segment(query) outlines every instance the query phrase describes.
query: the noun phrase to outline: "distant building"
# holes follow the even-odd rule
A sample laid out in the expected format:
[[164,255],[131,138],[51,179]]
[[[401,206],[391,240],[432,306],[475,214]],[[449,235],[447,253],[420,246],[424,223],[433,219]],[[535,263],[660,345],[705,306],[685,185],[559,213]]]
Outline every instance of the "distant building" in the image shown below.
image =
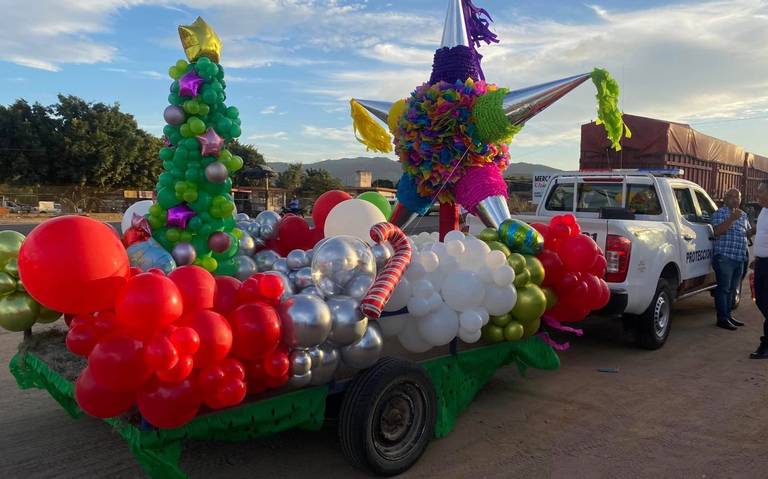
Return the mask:
[[395,199],[396,189],[390,188],[372,186],[373,178],[372,172],[367,170],[358,170],[356,173],[356,178],[354,184],[345,186],[344,190],[353,196],[356,196],[367,191],[376,191],[380,193],[385,197],[389,199]]

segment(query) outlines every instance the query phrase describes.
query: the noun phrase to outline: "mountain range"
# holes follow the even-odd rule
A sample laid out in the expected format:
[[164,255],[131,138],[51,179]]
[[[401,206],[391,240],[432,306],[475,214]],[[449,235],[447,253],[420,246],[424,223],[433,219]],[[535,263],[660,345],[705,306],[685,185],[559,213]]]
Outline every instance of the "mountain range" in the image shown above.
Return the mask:
[[[372,172],[373,179],[387,179],[396,182],[402,174],[400,163],[385,157],[357,157],[355,158],[344,158],[332,160],[326,160],[314,163],[304,164],[305,169],[317,168],[326,170],[333,176],[337,178],[346,185],[352,185],[356,183],[356,172],[362,170]],[[505,176],[530,176],[535,172],[556,172],[561,170],[544,165],[521,162],[517,163],[513,162],[505,172]],[[279,173],[288,169],[290,163],[284,162],[269,162],[269,166]]]

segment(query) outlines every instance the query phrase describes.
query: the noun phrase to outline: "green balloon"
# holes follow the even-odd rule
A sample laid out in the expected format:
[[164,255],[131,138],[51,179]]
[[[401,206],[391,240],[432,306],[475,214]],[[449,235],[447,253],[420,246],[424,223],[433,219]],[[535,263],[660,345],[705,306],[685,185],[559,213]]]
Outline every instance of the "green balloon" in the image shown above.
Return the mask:
[[31,298],[28,294],[21,292],[15,292],[0,298],[0,327],[13,332],[20,332],[30,328],[35,322],[39,312],[40,305]]
[[219,261],[215,274],[219,275],[234,276],[237,271],[237,263],[235,259],[232,258],[221,261]]
[[25,236],[15,231],[9,230],[0,231],[0,268],[4,268],[10,259],[18,257],[19,252],[21,245],[25,238]]
[[363,200],[368,202],[372,204],[378,208],[383,214],[385,219],[389,219],[392,213],[391,206],[388,200],[381,193],[374,191],[367,191],[357,196],[357,199]]
[[512,316],[508,313],[500,316],[490,316],[490,323],[496,326],[503,328],[512,320]]
[[176,193],[174,189],[167,187],[163,187],[158,191],[157,196],[157,200],[160,205],[166,210],[175,206],[182,202],[176,198]]
[[539,317],[528,323],[523,325],[525,331],[524,338],[530,337],[534,335],[539,331],[541,324],[541,318]]
[[57,312],[49,309],[41,305],[39,309],[38,317],[36,321],[37,323],[46,324],[54,322],[62,317],[62,313]]
[[512,254],[510,250],[507,246],[502,243],[498,241],[489,241],[487,243],[491,250],[495,250],[500,251],[507,257],[511,254]]
[[507,263],[512,267],[516,274],[521,273],[527,267],[526,262],[524,256],[518,253],[513,253],[508,256]]
[[548,310],[555,306],[558,300],[556,293],[550,288],[542,288],[542,292],[543,291],[547,300],[546,306],[546,310]]
[[517,341],[523,338],[525,332],[524,328],[522,324],[516,321],[511,321],[504,329],[503,333],[505,341]]
[[527,286],[517,289],[517,301],[511,312],[512,317],[524,325],[540,317],[546,311],[547,299],[543,291],[537,286],[531,283]]
[[523,288],[531,282],[531,275],[527,268],[524,268],[523,270],[516,274],[515,279],[513,283],[516,288]]
[[12,292],[16,290],[16,280],[8,274],[4,272],[0,272],[0,296],[2,296]]
[[530,274],[531,282],[537,285],[541,285],[545,277],[545,271],[543,266],[541,262],[534,256],[529,255],[525,255],[526,268]]
[[203,226],[203,222],[201,218],[198,216],[194,216],[196,217],[191,218],[188,223],[188,228],[193,231],[197,231]]
[[498,343],[504,341],[504,332],[503,328],[494,325],[489,323],[481,328],[482,338],[487,341],[491,343]]
[[498,241],[499,239],[497,229],[488,227],[481,231],[477,236],[477,238],[485,242]]

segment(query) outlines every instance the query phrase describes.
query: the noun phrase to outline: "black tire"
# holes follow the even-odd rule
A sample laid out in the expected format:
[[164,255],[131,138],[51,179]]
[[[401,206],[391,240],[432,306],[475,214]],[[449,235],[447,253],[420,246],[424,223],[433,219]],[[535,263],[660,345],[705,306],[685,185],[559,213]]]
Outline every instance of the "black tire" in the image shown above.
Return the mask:
[[393,476],[408,470],[422,456],[433,436],[436,417],[436,395],[433,383],[422,367],[414,363],[394,358],[386,357],[381,359],[372,367],[357,374],[343,400],[339,416],[339,436],[343,452],[349,462],[356,467],[384,476]]
[[732,303],[731,310],[736,310],[738,307],[740,303],[741,299],[741,294],[743,289],[742,285],[743,279],[742,277],[742,282],[739,283],[736,290],[734,297],[734,299]]
[[654,296],[647,310],[636,318],[635,331],[635,344],[643,349],[654,350],[661,348],[665,343],[669,335],[671,327],[671,318],[673,295],[668,280],[661,278],[658,283]]

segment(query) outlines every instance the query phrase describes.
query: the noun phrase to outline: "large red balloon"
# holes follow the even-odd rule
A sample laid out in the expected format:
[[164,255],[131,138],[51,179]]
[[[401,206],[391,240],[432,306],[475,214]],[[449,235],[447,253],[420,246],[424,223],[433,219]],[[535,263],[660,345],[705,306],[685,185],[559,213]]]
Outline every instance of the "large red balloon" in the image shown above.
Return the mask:
[[118,296],[115,309],[120,323],[127,325],[131,331],[136,333],[140,337],[148,337],[154,332],[162,329],[180,318],[183,310],[183,303],[181,294],[175,283],[167,277],[149,273],[143,273],[129,279],[126,285]]
[[332,190],[322,194],[321,196],[317,198],[313,206],[312,215],[315,229],[324,230],[324,225],[327,217],[332,209],[341,202],[351,199],[353,197],[344,191],[336,190]]
[[74,354],[83,357],[88,357],[95,346],[97,342],[97,336],[95,330],[91,325],[79,323],[71,327],[66,336],[66,340],[65,341],[67,349]]
[[227,356],[232,348],[233,340],[232,328],[225,318],[216,312],[207,310],[203,311],[198,311],[184,316],[178,326],[188,326],[195,330],[198,334],[200,338],[200,347],[194,355],[195,368],[204,368],[219,362]]
[[541,286],[548,287],[553,286],[560,282],[565,272],[565,268],[562,261],[557,253],[553,251],[544,249],[537,257],[544,267],[545,273],[544,279]]
[[22,244],[18,260],[21,279],[28,293],[36,300],[50,309],[67,313],[87,313],[111,308],[129,273],[129,262],[125,248],[110,228],[102,222],[83,216],[63,216],[46,221],[34,228]]
[[88,414],[95,417],[102,418],[109,418],[120,415],[130,409],[134,402],[135,392],[131,391],[127,392],[106,389],[95,379],[91,373],[90,367],[86,367],[81,373],[76,382],[75,389],[75,398],[80,408]]
[[568,271],[577,272],[586,271],[592,266],[595,261],[595,257],[600,254],[599,249],[593,239],[586,235],[580,234],[567,239],[560,245],[559,252],[565,266]]
[[188,265],[173,270],[168,276],[177,286],[181,294],[183,302],[185,314],[200,310],[211,309],[214,307],[214,301],[217,283],[212,274],[203,268],[195,265]]
[[145,360],[142,342],[133,338],[125,336],[116,336],[99,341],[88,357],[88,366],[94,379],[104,388],[116,391],[134,391],[147,381],[152,372]]
[[167,429],[180,427],[194,418],[199,410],[202,402],[200,391],[193,380],[190,378],[178,383],[168,383],[157,380],[153,380],[147,383],[137,395],[137,404],[140,412],[144,419],[154,426]]
[[238,279],[230,276],[219,276],[215,278],[216,284],[216,291],[213,310],[225,316],[229,315],[238,305],[237,297],[237,293],[242,284]]
[[241,306],[234,311],[229,317],[234,337],[232,352],[234,356],[246,361],[252,361],[264,358],[278,347],[281,333],[279,316],[273,307],[264,303],[254,303]]

